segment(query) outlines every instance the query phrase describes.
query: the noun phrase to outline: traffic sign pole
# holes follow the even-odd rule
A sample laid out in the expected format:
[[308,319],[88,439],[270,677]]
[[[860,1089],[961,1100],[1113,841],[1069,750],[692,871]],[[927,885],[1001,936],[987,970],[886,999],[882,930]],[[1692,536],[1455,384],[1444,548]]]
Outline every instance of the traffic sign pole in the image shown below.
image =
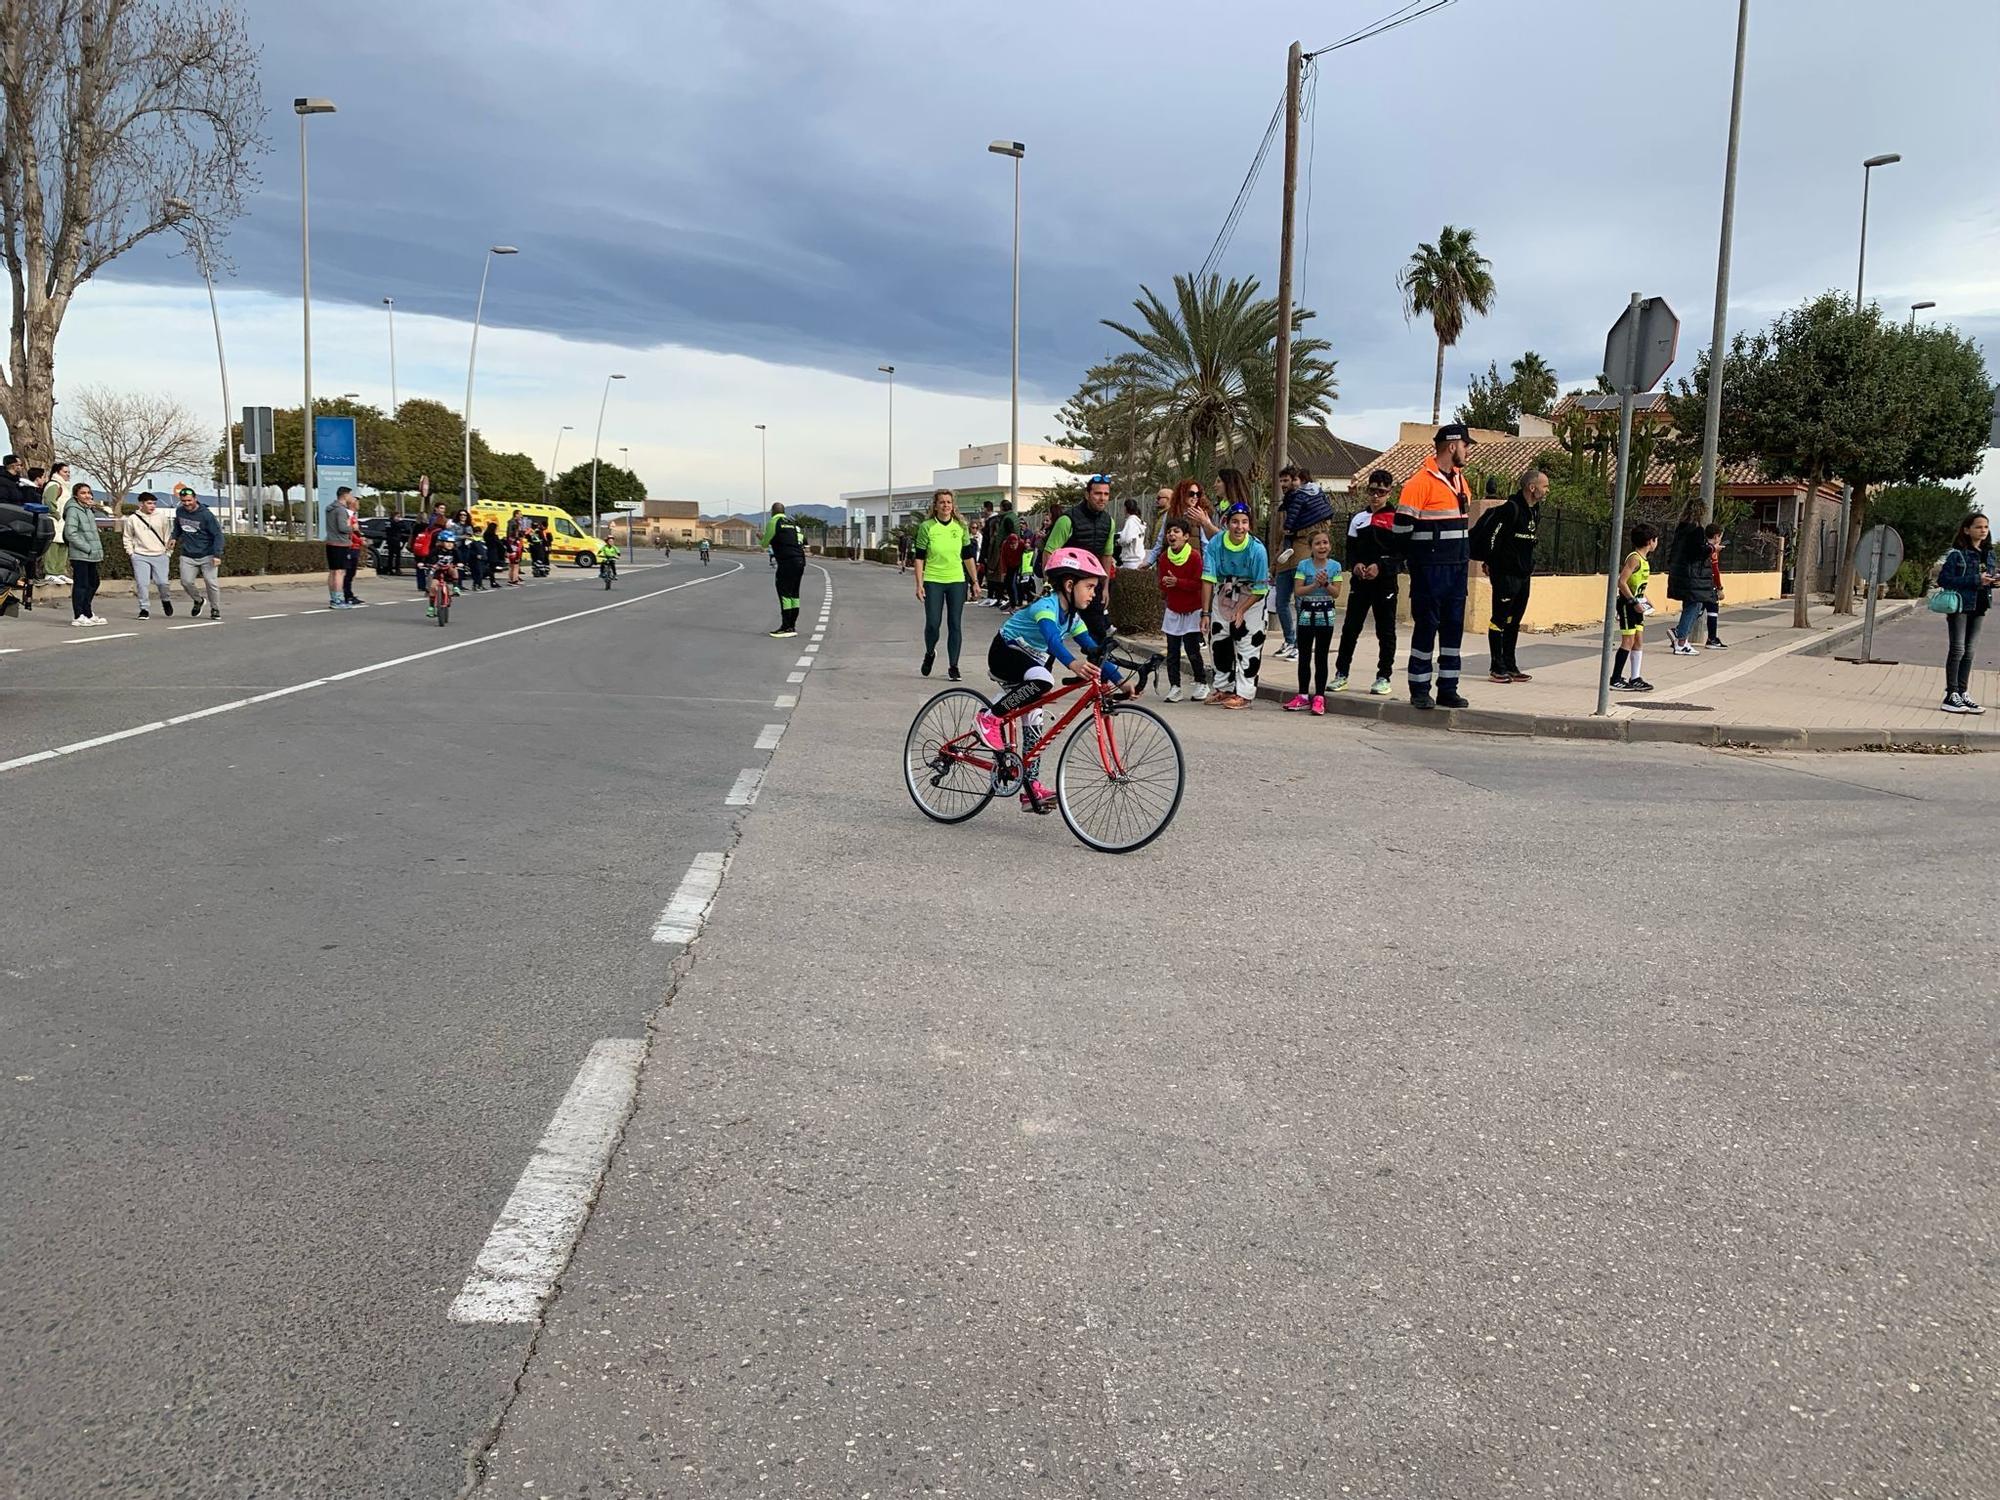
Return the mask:
[[1868,574],[1868,590],[1865,604],[1861,656],[1863,662],[1873,661],[1872,642],[1878,599],[1883,582],[1901,566],[1904,550],[1900,535],[1893,527],[1879,525],[1870,529],[1861,540],[1856,563]]
[[[1611,489],[1611,556],[1604,569],[1604,639],[1597,656],[1597,716],[1601,719],[1611,712],[1611,644],[1613,629],[1618,624],[1618,550],[1625,533],[1625,472],[1632,458],[1632,380],[1638,346],[1635,338],[1624,348],[1613,348],[1611,356],[1625,355],[1625,368],[1619,371],[1609,368],[1613,360],[1607,357],[1605,373],[1618,384],[1618,479]],[[1629,323],[1637,327],[1640,297],[1634,291],[1631,304],[1611,330],[1612,342],[1617,345],[1620,331]]]

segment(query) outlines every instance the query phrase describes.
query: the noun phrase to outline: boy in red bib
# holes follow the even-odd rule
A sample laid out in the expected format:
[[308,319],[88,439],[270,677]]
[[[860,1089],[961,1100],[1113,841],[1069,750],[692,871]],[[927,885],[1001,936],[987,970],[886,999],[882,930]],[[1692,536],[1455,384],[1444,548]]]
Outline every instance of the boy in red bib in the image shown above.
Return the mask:
[[1204,630],[1202,576],[1204,555],[1193,543],[1190,522],[1183,516],[1171,516],[1164,525],[1161,542],[1145,559],[1146,565],[1155,566],[1164,607],[1163,629],[1167,642],[1168,703],[1182,698],[1181,657],[1184,651],[1193,681],[1192,696],[1197,702],[1208,698],[1209,688],[1200,653],[1200,641]]

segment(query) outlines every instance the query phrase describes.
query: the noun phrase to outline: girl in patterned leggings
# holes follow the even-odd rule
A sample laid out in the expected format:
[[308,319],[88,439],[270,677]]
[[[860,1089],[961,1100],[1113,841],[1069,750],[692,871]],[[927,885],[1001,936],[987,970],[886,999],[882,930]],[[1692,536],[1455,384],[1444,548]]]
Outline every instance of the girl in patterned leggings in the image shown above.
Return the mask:
[[1266,624],[1269,565],[1265,544],[1250,535],[1249,507],[1240,500],[1229,507],[1224,530],[1209,539],[1204,550],[1203,593],[1213,668],[1213,693],[1207,702],[1227,708],[1246,709],[1254,701]]

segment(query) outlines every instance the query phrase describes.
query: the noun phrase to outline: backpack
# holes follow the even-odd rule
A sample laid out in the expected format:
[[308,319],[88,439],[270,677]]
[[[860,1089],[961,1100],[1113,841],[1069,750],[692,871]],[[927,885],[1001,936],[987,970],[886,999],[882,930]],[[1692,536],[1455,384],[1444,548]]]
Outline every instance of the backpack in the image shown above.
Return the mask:
[[1502,511],[1505,503],[1489,508],[1474,525],[1469,538],[1469,552],[1472,559],[1481,562],[1490,562],[1491,547],[1500,525]]
[[434,530],[426,529],[417,535],[411,545],[412,555],[419,560],[427,560],[431,552]]

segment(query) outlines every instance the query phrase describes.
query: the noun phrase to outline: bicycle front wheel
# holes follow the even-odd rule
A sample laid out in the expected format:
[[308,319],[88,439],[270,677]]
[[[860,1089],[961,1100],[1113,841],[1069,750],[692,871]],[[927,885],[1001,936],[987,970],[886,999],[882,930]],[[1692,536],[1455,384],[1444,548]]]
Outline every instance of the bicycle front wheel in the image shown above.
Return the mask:
[[[939,692],[918,711],[906,736],[905,757],[906,786],[918,807],[928,817],[945,824],[965,821],[984,809],[994,796],[993,753],[976,737],[974,717],[991,706],[986,698],[972,689],[960,687]],[[985,765],[969,764],[961,755],[975,758]]]
[[1102,720],[1087,721],[1070,734],[1059,755],[1056,776],[1057,802],[1065,823],[1080,841],[1099,852],[1135,852],[1156,838],[1174,818],[1183,794],[1185,777],[1182,752],[1174,732],[1159,714],[1138,704],[1122,703],[1107,708]]

